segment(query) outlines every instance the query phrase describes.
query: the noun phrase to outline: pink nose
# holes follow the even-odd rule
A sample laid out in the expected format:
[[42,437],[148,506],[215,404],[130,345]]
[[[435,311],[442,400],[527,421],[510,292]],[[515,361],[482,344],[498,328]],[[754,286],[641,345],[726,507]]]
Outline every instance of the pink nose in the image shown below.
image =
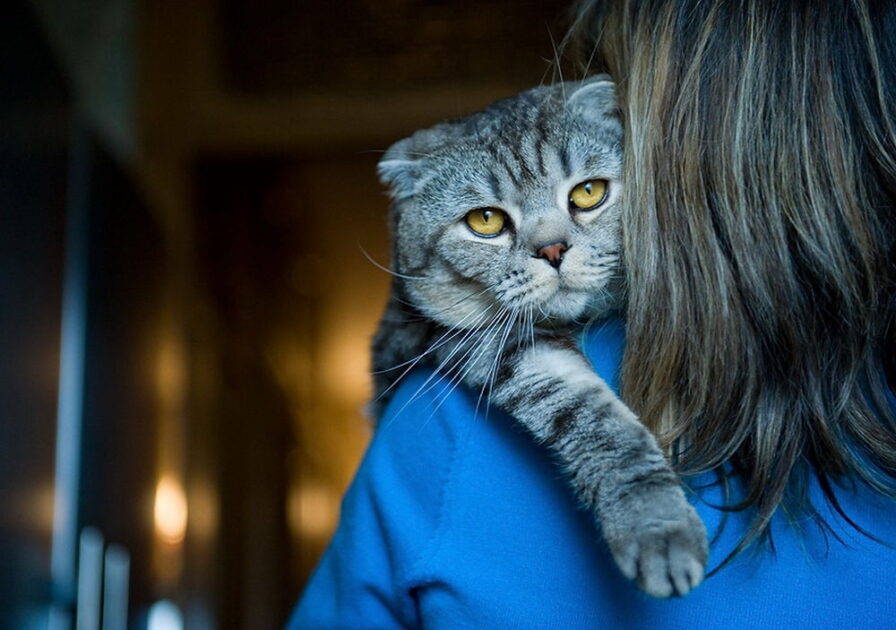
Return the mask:
[[552,267],[559,268],[562,261],[563,255],[569,248],[565,242],[556,242],[544,246],[536,250],[536,257],[546,259]]

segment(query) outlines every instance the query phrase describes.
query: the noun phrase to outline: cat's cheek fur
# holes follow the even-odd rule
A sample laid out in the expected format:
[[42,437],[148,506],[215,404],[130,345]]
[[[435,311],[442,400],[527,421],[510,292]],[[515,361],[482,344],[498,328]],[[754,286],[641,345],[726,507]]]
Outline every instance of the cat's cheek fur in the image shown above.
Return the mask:
[[473,281],[462,281],[455,278],[449,279],[450,273],[437,274],[431,279],[408,282],[408,291],[413,302],[421,305],[421,309],[425,315],[445,327],[467,329],[485,326],[489,321],[491,316],[497,312],[493,298],[485,292],[479,284]]
[[442,232],[434,248],[435,255],[439,259],[438,263],[449,267],[458,277],[477,281],[485,285],[494,283],[507,265],[507,257],[512,248],[513,238],[509,231],[492,238],[478,237],[460,222],[450,226]]

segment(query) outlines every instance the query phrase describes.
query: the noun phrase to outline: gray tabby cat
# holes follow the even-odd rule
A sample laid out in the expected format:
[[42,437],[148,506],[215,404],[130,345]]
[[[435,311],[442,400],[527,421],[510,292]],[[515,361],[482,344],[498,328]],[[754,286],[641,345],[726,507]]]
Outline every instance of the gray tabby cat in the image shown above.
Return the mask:
[[580,502],[595,516],[620,571],[657,598],[685,594],[702,580],[708,552],[704,528],[653,436],[595,373],[573,339],[575,325],[619,306],[620,192],[622,130],[612,84],[605,75],[590,80],[536,88],[495,104],[474,115],[420,131],[392,146],[379,164],[380,177],[391,188],[394,280],[391,298],[374,341],[373,364],[377,397],[373,409],[380,412],[399,378],[420,361],[432,363],[444,379],[465,384],[516,418],[562,465]]

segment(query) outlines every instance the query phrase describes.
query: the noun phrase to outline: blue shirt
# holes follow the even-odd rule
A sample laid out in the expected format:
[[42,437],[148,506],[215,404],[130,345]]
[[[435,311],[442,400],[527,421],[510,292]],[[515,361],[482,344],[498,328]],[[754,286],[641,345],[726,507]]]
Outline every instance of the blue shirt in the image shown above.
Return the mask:
[[[509,416],[493,409],[476,413],[477,395],[462,388],[423,387],[432,373],[419,371],[397,389],[343,503],[340,526],[288,624],[288,630],[425,628],[430,629],[712,629],[752,628],[823,629],[896,628],[896,552],[853,531],[826,508],[816,487],[811,490],[818,506],[849,546],[844,545],[809,524],[801,536],[779,515],[773,522],[775,553],[765,547],[750,549],[683,599],[657,600],[645,595],[619,574],[590,516],[578,508],[556,465]],[[837,489],[846,513],[877,536],[896,544],[896,503],[862,488],[856,491]],[[596,369],[614,388],[624,339],[620,323],[612,320],[586,333],[583,346]],[[710,567],[721,560],[736,544],[750,518],[748,513],[733,513],[711,548]],[[718,530],[722,513],[709,504],[722,502],[718,488],[706,488],[692,498],[711,535]]]

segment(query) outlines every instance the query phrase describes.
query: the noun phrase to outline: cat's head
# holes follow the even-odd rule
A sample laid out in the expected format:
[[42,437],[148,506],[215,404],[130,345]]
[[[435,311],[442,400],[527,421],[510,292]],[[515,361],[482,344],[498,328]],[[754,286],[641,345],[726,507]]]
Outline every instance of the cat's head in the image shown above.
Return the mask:
[[478,113],[420,131],[392,146],[379,164],[379,175],[392,194],[393,265],[403,277],[404,293],[424,314],[447,326],[468,328],[481,327],[502,313],[516,313],[543,325],[556,325],[593,316],[612,307],[617,297],[621,240],[619,206],[623,131],[611,81],[605,74],[582,82],[571,82],[539,87],[499,102]]

